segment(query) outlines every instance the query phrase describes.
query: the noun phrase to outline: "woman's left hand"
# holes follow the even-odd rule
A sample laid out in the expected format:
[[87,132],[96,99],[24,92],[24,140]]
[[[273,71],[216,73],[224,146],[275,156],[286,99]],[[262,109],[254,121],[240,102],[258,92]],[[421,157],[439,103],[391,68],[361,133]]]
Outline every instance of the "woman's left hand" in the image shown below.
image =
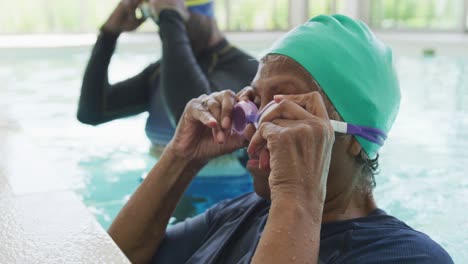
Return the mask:
[[325,198],[327,180],[334,137],[334,131],[330,124],[328,114],[322,97],[317,91],[308,94],[294,95],[275,95],[275,100],[278,104],[276,108],[261,118],[261,124],[251,139],[248,150],[249,154],[259,153],[265,146],[269,154],[269,165],[271,170],[269,180],[272,201],[279,195],[292,195],[296,197],[300,196],[308,200],[317,198],[322,204]]

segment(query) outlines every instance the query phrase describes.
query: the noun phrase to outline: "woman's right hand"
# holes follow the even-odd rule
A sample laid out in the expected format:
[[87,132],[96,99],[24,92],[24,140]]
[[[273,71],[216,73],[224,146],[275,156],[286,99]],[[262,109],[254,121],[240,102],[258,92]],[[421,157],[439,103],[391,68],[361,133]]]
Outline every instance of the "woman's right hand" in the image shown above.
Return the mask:
[[107,31],[112,33],[119,34],[126,31],[132,31],[137,28],[144,22],[145,18],[138,19],[136,16],[135,11],[138,7],[144,0],[122,0],[115,9],[102,27],[103,30]]
[[248,142],[243,136],[235,133],[231,133],[231,116],[234,105],[237,101],[236,96],[233,91],[227,90],[226,91],[216,92],[209,95],[204,95],[192,100],[188,103],[180,120],[173,138],[166,148],[179,158],[185,159],[196,162],[206,163],[211,159],[247,146]]

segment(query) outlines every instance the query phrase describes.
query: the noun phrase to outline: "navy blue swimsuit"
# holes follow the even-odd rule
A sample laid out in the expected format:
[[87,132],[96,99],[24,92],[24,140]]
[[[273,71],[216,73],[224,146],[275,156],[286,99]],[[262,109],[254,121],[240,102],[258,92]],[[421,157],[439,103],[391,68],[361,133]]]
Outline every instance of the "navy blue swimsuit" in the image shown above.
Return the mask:
[[[270,203],[253,193],[249,193],[232,200],[227,200],[217,204],[205,213],[180,223],[168,229],[164,241],[153,259],[153,263],[205,263],[250,263],[263,230],[268,216]],[[326,224],[322,225],[319,263],[453,263],[452,259],[443,248],[426,235],[411,228],[401,221],[387,214],[383,210],[377,209],[366,217]]]

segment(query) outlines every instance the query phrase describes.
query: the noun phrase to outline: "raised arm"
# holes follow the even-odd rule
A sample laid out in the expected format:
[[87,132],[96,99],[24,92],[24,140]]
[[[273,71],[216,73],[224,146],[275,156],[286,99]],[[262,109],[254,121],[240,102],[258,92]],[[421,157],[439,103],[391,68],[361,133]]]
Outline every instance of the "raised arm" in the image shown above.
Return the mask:
[[210,84],[206,76],[197,61],[189,39],[184,21],[180,13],[170,9],[162,9],[159,14],[160,37],[162,42],[161,82],[162,92],[166,105],[170,111],[174,125],[178,121],[184,109],[184,105],[193,98],[195,98],[202,94],[207,94],[211,93]]
[[110,235],[132,263],[145,263],[149,262],[157,250],[165,234],[165,230],[171,216],[177,204],[188,185],[199,170],[203,167],[204,163],[192,162],[174,155],[173,149],[167,147],[157,164],[149,173],[147,177],[132,196],[132,197],[118,215],[108,231]]
[[160,68],[158,63],[151,65],[138,75],[125,81],[110,86],[108,79],[108,69],[112,55],[115,49],[117,39],[121,32],[134,30],[144,21],[136,18],[134,12],[141,0],[123,0],[117,7],[106,22],[102,27],[85,72],[83,80],[77,116],[80,121],[87,124],[95,125],[119,118],[134,115],[146,111],[148,107],[150,87],[151,87],[150,78]]
[[245,139],[238,135],[231,135],[227,133],[230,122],[225,124],[221,127],[221,120],[229,115],[235,101],[235,96],[232,91],[226,91],[213,94],[209,96],[204,95],[189,102],[178,125],[175,135],[164,151],[160,159],[114,221],[108,232],[120,248],[133,263],[146,263],[150,261],[161,245],[169,219],[184,191],[198,171],[212,158],[228,153],[245,146]]
[[334,133],[329,121],[325,105],[319,93],[314,92],[306,95],[296,95],[276,98],[278,106],[262,118],[262,124],[252,138],[248,150],[250,154],[254,153],[264,146],[268,149],[270,172],[269,179],[271,203],[268,219],[251,263],[317,263],[319,254],[321,225],[331,153],[334,140]]

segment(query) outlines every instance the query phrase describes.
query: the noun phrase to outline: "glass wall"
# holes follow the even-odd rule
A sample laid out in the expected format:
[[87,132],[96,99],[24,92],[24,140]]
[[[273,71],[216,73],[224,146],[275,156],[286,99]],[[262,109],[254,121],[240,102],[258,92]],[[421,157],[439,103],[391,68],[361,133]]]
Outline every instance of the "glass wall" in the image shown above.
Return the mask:
[[[374,28],[384,30],[449,31],[468,32],[468,0],[215,0],[216,14],[221,29],[227,31],[255,31],[286,30],[290,28],[292,23],[291,15],[302,20],[321,14],[344,13],[349,12],[367,22]],[[11,33],[71,33],[94,32],[105,20],[120,0],[18,0],[12,1],[0,0],[0,34]],[[154,32],[157,27],[152,23],[145,23],[138,31],[149,32]],[[306,8],[290,11],[291,1],[302,3]]]
[[[289,24],[288,20],[289,16],[289,0],[215,0],[215,12],[218,25],[222,31],[262,31],[285,30],[289,29]],[[154,31],[155,27],[153,23],[145,23],[139,31]]]
[[288,21],[289,13],[289,0],[220,0],[216,0],[216,14],[220,28],[227,31],[253,31],[276,30],[287,30],[289,27]]
[[44,0],[16,0],[12,1],[4,0],[0,0],[0,33],[74,33],[95,31],[96,27],[104,22],[104,21],[119,1],[119,0]]
[[308,13],[309,17],[313,17],[318,15],[325,14],[344,13],[345,11],[345,7],[346,1],[344,0],[308,0]]
[[[19,0],[11,1],[1,0],[0,5],[0,34],[5,33],[69,33],[92,32],[102,24],[118,3],[119,0],[39,0],[32,1],[28,0]],[[289,0],[215,0],[216,15],[221,29],[229,31],[288,30],[289,26]],[[155,27],[153,23],[145,23],[139,31],[154,31]]]
[[465,10],[464,8],[465,12],[464,10],[465,16],[465,32],[468,33],[468,0],[466,0],[465,3]]
[[435,30],[452,31],[459,30],[464,7],[464,0],[379,0],[370,0],[370,23],[374,28],[398,30]]

